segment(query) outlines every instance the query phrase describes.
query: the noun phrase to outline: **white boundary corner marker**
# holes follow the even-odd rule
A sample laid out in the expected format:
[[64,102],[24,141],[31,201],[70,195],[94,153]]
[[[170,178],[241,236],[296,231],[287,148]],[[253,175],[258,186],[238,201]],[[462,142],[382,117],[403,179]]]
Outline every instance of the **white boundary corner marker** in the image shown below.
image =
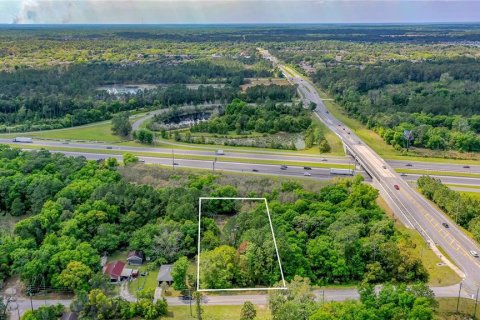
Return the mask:
[[[267,200],[266,198],[257,198],[235,197],[199,197],[198,239],[198,245],[197,262],[197,292],[234,291],[252,291],[281,290],[285,290],[287,289],[282,266],[279,254],[270,213]],[[202,200],[223,200],[260,201],[264,201],[266,208],[268,218],[272,235],[279,266],[283,287],[276,287],[254,288],[240,288],[218,289],[200,289],[200,254],[201,232],[201,212]]]

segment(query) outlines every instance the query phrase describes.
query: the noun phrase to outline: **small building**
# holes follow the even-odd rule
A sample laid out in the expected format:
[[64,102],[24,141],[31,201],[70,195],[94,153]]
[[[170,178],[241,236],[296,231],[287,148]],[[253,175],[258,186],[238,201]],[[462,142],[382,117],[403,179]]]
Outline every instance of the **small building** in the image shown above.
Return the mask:
[[171,274],[172,269],[173,265],[169,264],[167,265],[161,265],[157,278],[158,286],[161,286],[162,283],[165,283],[169,285],[170,286],[173,282],[173,278]]
[[144,257],[142,252],[138,251],[132,251],[128,253],[127,260],[129,265],[141,265],[143,262]]
[[111,282],[120,282],[122,279],[122,273],[124,269],[125,265],[125,263],[121,261],[117,261],[106,264],[103,269],[103,273],[110,277]]

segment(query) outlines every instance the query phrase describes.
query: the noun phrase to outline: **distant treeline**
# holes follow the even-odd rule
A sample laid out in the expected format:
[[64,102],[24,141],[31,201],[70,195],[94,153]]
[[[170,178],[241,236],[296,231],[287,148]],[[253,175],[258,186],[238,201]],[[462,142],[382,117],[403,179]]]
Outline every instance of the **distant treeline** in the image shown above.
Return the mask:
[[413,139],[409,145],[434,149],[450,149],[462,151],[480,151],[480,116],[480,69],[477,58],[456,58],[454,59],[417,62],[406,61],[396,62],[385,62],[367,65],[363,68],[338,66],[319,69],[314,76],[315,81],[334,95],[336,100],[352,115],[359,119],[369,127],[375,129],[383,137],[386,142],[399,148],[408,146],[404,137],[404,130],[413,131]]
[[[270,70],[259,68],[247,69],[237,62],[224,62],[220,63],[205,60],[182,63],[174,66],[162,63],[120,65],[108,63],[78,64],[41,69],[21,68],[13,72],[0,72],[0,132],[59,128],[89,123],[109,119],[113,113],[121,111],[181,104],[196,104],[216,101],[229,102],[238,91],[245,77],[262,77],[271,75]],[[136,94],[113,95],[96,89],[101,85],[116,84],[177,84],[150,90],[141,91]],[[183,85],[188,83],[207,84],[196,89],[190,89]],[[225,87],[215,88],[207,83],[223,83]]]

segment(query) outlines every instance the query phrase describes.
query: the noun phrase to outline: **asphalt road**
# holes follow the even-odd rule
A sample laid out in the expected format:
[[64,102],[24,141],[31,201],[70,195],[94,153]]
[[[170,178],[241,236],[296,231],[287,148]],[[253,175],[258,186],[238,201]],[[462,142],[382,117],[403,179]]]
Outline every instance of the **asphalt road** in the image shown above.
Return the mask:
[[[289,162],[304,163],[307,167],[309,163],[319,163],[333,167],[337,164],[344,165],[352,164],[355,162],[350,156],[342,157],[320,157],[316,155],[312,155],[304,154],[298,155],[286,153],[274,153],[262,151],[252,152],[241,152],[230,149],[224,149],[225,155],[216,155],[214,150],[208,149],[204,149],[182,150],[176,149],[173,154],[177,162],[182,166],[194,168],[210,168],[212,165],[211,160],[197,161],[184,161],[179,158],[185,157],[198,156],[209,157],[213,160],[216,156],[219,164],[224,160],[244,159],[250,161],[284,161],[288,166]],[[39,146],[49,149],[61,148],[70,149],[89,149],[92,153],[68,151],[62,153],[78,156],[82,155],[90,159],[108,158],[114,155],[105,153],[106,149],[110,152],[118,152],[119,155],[125,152],[146,152],[162,156],[165,158],[143,157],[147,163],[171,164],[171,160],[172,149],[168,148],[138,147],[111,145],[102,143],[82,142],[70,142],[67,144],[61,141],[41,140],[33,140],[32,145]],[[394,168],[431,171],[467,172],[472,173],[480,173],[480,166],[470,165],[469,168],[463,168],[464,165],[417,162],[394,161],[386,162]],[[437,176],[431,175],[441,179],[444,183],[470,186],[480,186],[480,179],[472,177],[448,176]],[[259,169],[257,165],[243,163],[240,167],[234,162],[226,163],[224,165],[220,165],[219,169],[235,171],[251,171],[254,169]],[[407,181],[415,180],[422,175],[408,173],[403,178]],[[276,173],[284,175],[295,175],[288,171],[282,171],[272,172],[270,169],[266,171],[259,171],[259,173]],[[0,143],[12,143],[12,139],[0,139]],[[480,189],[465,189],[468,191],[480,191]],[[30,144],[22,144],[22,146],[27,146]]]
[[[245,173],[295,177],[302,177],[310,179],[323,180],[329,180],[338,176],[330,175],[330,168],[312,168],[312,170],[306,170],[300,166],[288,166],[288,170],[281,170],[280,165],[231,162],[216,161],[214,166],[213,161],[207,160],[193,160],[177,158],[172,162],[172,158],[166,158],[148,157],[140,156],[139,159],[146,164],[150,164],[161,165],[172,168],[187,168],[234,172],[241,172]],[[453,189],[461,191],[480,192],[480,188],[473,188],[480,184],[479,179],[467,177],[433,176],[440,179],[445,183],[463,185],[466,187],[453,187]],[[113,157],[120,161],[123,159],[121,155],[97,153],[90,153],[62,151],[50,151],[61,153],[70,156],[83,156],[89,160],[98,160]],[[409,174],[401,178],[408,182],[415,182],[421,175],[415,174]],[[362,174],[367,182],[372,180],[363,170],[358,170],[357,173]],[[305,172],[311,173],[311,176],[304,176]],[[177,164],[174,167],[173,162]]]
[[[202,302],[203,305],[242,305],[244,302],[249,301],[257,305],[268,305],[268,295],[263,292],[258,294],[211,295],[204,295]],[[72,300],[67,299],[51,300],[44,300],[40,297],[35,297],[31,301],[27,298],[23,297],[11,302],[8,309],[11,315],[11,320],[16,320],[28,310],[32,308],[37,309],[41,306],[61,304],[67,307],[71,304]],[[316,300],[320,302],[354,300],[359,299],[360,296],[356,288],[334,289],[315,290],[312,292],[316,295]],[[444,287],[431,287],[436,297],[458,297],[459,285]],[[190,300],[183,300],[177,297],[170,297],[166,299],[169,306],[189,306]],[[463,292],[461,297],[473,299],[475,298]],[[135,301],[131,297],[127,301]],[[192,307],[194,308],[194,301],[192,301]],[[377,291],[381,288],[376,287]]]
[[[187,168],[202,169],[214,171],[222,171],[246,173],[292,177],[303,177],[307,179],[324,180],[331,180],[335,175],[330,175],[330,168],[311,168],[311,170],[306,170],[300,166],[288,166],[287,170],[282,170],[279,165],[230,162],[180,159],[175,158],[174,162],[171,158],[139,157],[141,163],[150,164],[162,165],[173,169],[178,168]],[[98,160],[113,157],[120,161],[122,160],[122,156],[118,155],[95,153],[65,152],[67,151],[51,151],[53,152],[62,153],[69,156],[83,156],[90,160]],[[362,171],[356,172],[362,174],[368,182],[371,178]],[[309,174],[307,177],[305,173]]]
[[[459,269],[452,265],[453,269],[463,278],[463,289],[467,294],[475,293],[480,284],[480,260],[470,255],[470,249],[480,253],[480,247],[460,230],[454,223],[450,222],[450,229],[443,228],[442,223],[449,220],[446,216],[427,201],[418,193],[387,163],[347,127],[331,115],[326,108],[313,85],[304,79],[300,75],[292,74],[273,57],[264,51],[264,57],[276,63],[282,70],[284,74],[292,83],[296,84],[301,95],[305,102],[312,101],[318,105],[315,111],[319,118],[323,122],[335,133],[340,137],[349,151],[362,165],[365,169],[374,179],[374,184],[379,188],[380,192],[394,212],[407,227],[414,228],[418,231],[436,252],[439,245],[448,254]],[[441,259],[450,264],[452,263],[442,255]]]

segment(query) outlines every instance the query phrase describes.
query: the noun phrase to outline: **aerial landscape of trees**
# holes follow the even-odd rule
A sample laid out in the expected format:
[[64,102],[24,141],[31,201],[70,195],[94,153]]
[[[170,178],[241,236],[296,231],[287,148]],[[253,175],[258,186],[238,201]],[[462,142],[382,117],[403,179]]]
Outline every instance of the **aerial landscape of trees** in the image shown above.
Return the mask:
[[[3,145],[1,152],[2,179],[10,179],[13,183],[5,184],[2,194],[14,194],[3,205],[5,212],[18,215],[30,214],[16,224],[12,235],[4,234],[0,243],[2,279],[17,273],[25,283],[31,284],[41,277],[48,286],[83,290],[91,288],[89,279],[100,270],[100,254],[125,248],[139,250],[160,263],[172,263],[184,256],[193,259],[196,253],[197,219],[197,197],[202,196],[240,196],[234,187],[217,185],[215,176],[194,176],[185,185],[155,189],[149,186],[126,183],[116,168],[116,161],[94,162],[41,151],[37,152],[22,152]],[[344,180],[323,188],[319,193],[307,192],[298,184],[283,185],[282,189],[272,191],[267,197],[270,201],[280,254],[287,280],[297,275],[307,277],[320,284],[365,281],[376,283],[391,279],[402,281],[427,280],[427,274],[420,261],[411,255],[408,242],[397,234],[390,219],[385,216],[375,203],[377,192],[358,178],[351,180]],[[230,259],[238,259],[236,252],[242,248],[244,257],[238,269],[222,270],[228,273],[222,278],[215,276],[221,269],[209,268],[214,282],[223,280],[222,285],[235,285],[235,275],[241,274],[244,283],[255,284],[260,281],[270,285],[279,280],[276,261],[256,264],[252,259],[261,255],[271,258],[273,245],[265,236],[270,235],[266,216],[239,212],[237,207],[214,206],[211,214],[230,212],[231,217],[222,231],[210,216],[204,216],[202,245],[207,256],[224,255]],[[30,170],[30,175],[47,176],[49,171],[58,174],[58,186],[55,191],[44,195],[32,209],[31,198],[17,195],[16,186],[24,177],[25,170]],[[279,197],[295,194],[294,202],[281,201]]]
[[[388,143],[398,149],[413,147],[441,150],[454,150],[462,152],[475,152],[480,151],[479,125],[480,97],[478,93],[480,84],[478,65],[478,53],[470,46],[430,43],[414,43],[400,48],[387,42],[364,43],[324,42],[319,43],[305,42],[302,51],[295,48],[286,50],[274,45],[272,50],[286,60],[297,64],[298,68],[308,67],[314,81],[329,92],[335,100],[349,115],[358,119],[369,128],[374,130]],[[408,138],[404,135],[405,130],[412,134]],[[287,48],[293,47],[287,44]]]
[[[427,284],[432,272],[414,229],[405,231],[385,208],[378,191],[360,175],[323,182],[315,179],[196,171],[178,167],[170,168],[144,164],[134,152],[94,161],[43,150],[23,150],[0,144],[0,246],[0,287],[14,284],[20,295],[37,295],[41,291],[74,301],[70,306],[52,305],[26,311],[22,320],[56,320],[67,310],[76,312],[80,319],[161,319],[172,315],[165,298],[154,299],[154,288],[143,289],[147,280],[161,286],[152,275],[160,266],[171,265],[172,285],[161,284],[162,296],[196,304],[197,318],[202,319],[203,293],[194,292],[197,285],[202,289],[260,288],[282,286],[280,265],[289,289],[268,292],[268,312],[272,320],[361,320],[434,319],[438,304]],[[167,28],[114,26],[110,27],[21,30],[0,26],[0,134],[66,128],[108,120],[107,126],[119,141],[131,140],[150,145],[189,143],[212,145],[187,147],[216,150],[220,145],[279,149],[332,151],[328,134],[334,135],[314,115],[317,104],[306,102],[276,67],[261,57],[256,48],[266,48],[286,64],[305,73],[332,98],[324,101],[339,106],[338,113],[356,119],[404,154],[407,148],[451,151],[460,154],[480,151],[480,73],[478,44],[480,28],[465,29],[461,25],[443,26],[232,26],[217,28]],[[480,242],[480,201],[467,193],[454,191],[437,179],[425,176],[418,179],[418,190]],[[114,287],[102,271],[102,263],[138,250],[146,258],[134,290],[131,280]],[[358,288],[359,300],[339,302],[321,300],[319,293],[323,286]],[[199,197],[267,198],[269,216],[265,204],[215,199],[199,203]],[[241,308],[241,320],[253,320],[263,311],[248,300]],[[0,320],[8,309],[0,295]],[[132,119],[146,117],[141,127],[134,125]],[[197,280],[196,261],[200,260]]]

